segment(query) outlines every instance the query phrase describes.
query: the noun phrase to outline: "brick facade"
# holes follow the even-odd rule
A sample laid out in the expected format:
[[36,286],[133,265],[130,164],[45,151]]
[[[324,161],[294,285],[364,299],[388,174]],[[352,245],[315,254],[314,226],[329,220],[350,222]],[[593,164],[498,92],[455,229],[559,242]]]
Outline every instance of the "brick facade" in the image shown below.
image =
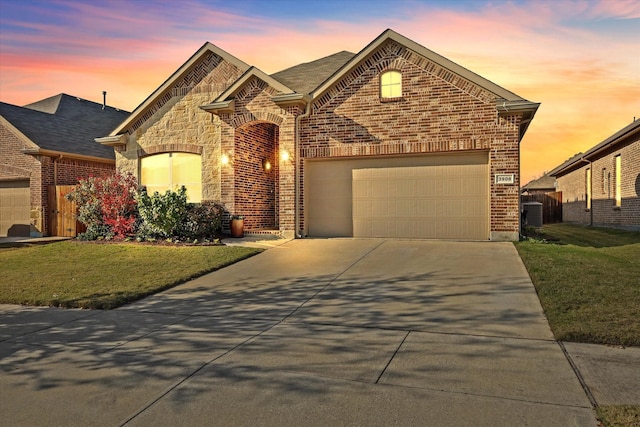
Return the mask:
[[21,178],[28,178],[30,186],[30,197],[31,211],[30,218],[33,235],[49,235],[49,219],[50,213],[48,197],[49,186],[56,185],[73,185],[77,183],[79,178],[85,178],[91,175],[96,176],[103,176],[115,173],[115,164],[111,162],[97,162],[75,159],[67,157],[51,157],[43,155],[35,155],[25,154],[20,151],[31,146],[16,136],[7,126],[0,123],[0,181]]
[[[600,226],[626,227],[634,229],[640,229],[640,141],[637,136],[620,143],[598,154],[597,158],[579,162],[574,169],[567,173],[557,176],[558,190],[563,194],[562,217],[563,221]],[[615,201],[615,156],[620,156],[622,177],[621,186],[621,206],[617,207]],[[591,210],[587,206],[587,169],[591,169]]]
[[[519,198],[519,115],[499,117],[491,94],[463,79],[443,73],[442,68],[394,42],[389,42],[351,73],[330,92],[331,97],[324,96],[314,103],[312,116],[302,120],[300,139],[301,154],[305,158],[326,158],[471,151],[480,150],[490,151],[491,185],[491,234],[497,239],[514,240],[519,234],[518,202]],[[392,101],[380,100],[379,73],[392,69],[400,71],[402,75],[403,97]],[[494,174],[514,174],[516,183],[508,185],[494,184]]]
[[[253,77],[235,97],[234,113],[220,114],[222,122],[221,142],[222,152],[228,153],[233,160],[233,168],[223,168],[222,173],[223,202],[231,214],[245,216],[245,228],[279,230],[283,233],[293,235],[294,226],[294,200],[295,196],[294,181],[294,166],[292,162],[281,160],[279,153],[284,150],[290,153],[294,153],[294,136],[295,118],[300,111],[293,109],[284,109],[276,105],[272,99],[277,92],[263,81]],[[262,168],[262,161],[265,157],[271,160],[273,168],[271,173],[265,173]],[[264,208],[267,212],[258,212]]]
[[[272,230],[276,229],[277,221],[278,186],[276,184],[279,175],[276,155],[278,144],[278,128],[274,124],[266,123],[258,123],[244,126],[235,130],[235,144],[233,169],[236,178],[235,195],[235,211],[246,215],[245,226],[249,229],[265,229]],[[263,162],[269,162],[270,170],[265,170]]]
[[[491,240],[516,240],[519,234],[519,145],[523,113],[499,111],[496,105],[496,94],[464,77],[453,72],[393,39],[381,43],[322,93],[315,94],[311,104],[281,101],[274,98],[285,94],[281,83],[260,72],[239,68],[225,56],[207,52],[195,63],[188,62],[193,69],[179,69],[184,74],[157,92],[152,104],[133,115],[123,132],[125,145],[115,150],[118,169],[138,175],[139,159],[147,155],[171,151],[184,151],[201,154],[203,200],[220,200],[230,214],[245,216],[245,228],[276,229],[291,236],[304,229],[304,159],[483,151],[490,153],[490,222]],[[380,100],[380,72],[395,70],[402,72],[403,97],[391,100]],[[512,174],[516,180],[511,184],[494,184],[495,174]],[[271,159],[272,169],[268,174],[262,168],[262,159]],[[278,154],[287,151],[292,158],[284,161]],[[230,165],[221,165],[222,155],[229,156]],[[295,176],[296,162],[300,173]]]

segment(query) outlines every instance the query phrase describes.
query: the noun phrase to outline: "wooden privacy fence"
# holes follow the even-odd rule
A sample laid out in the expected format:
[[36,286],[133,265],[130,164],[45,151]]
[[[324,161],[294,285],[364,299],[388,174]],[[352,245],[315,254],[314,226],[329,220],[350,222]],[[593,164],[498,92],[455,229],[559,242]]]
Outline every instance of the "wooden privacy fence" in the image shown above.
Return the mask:
[[86,227],[77,220],[77,207],[75,202],[66,199],[65,195],[75,189],[74,185],[49,186],[49,215],[50,235],[64,237],[76,237],[78,233],[86,231]]
[[562,192],[551,192],[551,193],[527,195],[521,196],[521,203],[532,202],[538,202],[543,204],[543,224],[562,222]]

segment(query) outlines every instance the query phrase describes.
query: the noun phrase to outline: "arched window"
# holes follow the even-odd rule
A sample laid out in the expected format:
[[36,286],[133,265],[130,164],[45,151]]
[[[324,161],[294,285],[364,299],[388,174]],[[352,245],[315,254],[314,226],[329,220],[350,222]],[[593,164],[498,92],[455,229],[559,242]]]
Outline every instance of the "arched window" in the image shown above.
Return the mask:
[[154,155],[142,158],[140,164],[141,171],[140,176],[141,185],[146,186],[149,195],[156,191],[163,193],[169,190],[177,191],[183,184],[187,190],[187,197],[189,202],[197,203],[201,202],[202,194],[201,172],[202,168],[200,155],[196,154],[177,152]]
[[382,73],[380,77],[380,95],[382,99],[402,98],[402,75],[400,71],[393,70]]

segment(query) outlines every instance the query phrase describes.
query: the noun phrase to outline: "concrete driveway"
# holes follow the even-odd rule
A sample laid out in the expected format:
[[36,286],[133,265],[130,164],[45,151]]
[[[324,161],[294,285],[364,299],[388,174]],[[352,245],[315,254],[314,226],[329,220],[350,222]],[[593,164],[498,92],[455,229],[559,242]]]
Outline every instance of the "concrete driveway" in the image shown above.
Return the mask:
[[565,426],[597,426],[589,400],[563,352],[553,338],[529,278],[512,244],[498,243],[359,239],[294,240],[245,261],[112,312],[0,306],[0,425],[364,425],[503,426],[526,425]]

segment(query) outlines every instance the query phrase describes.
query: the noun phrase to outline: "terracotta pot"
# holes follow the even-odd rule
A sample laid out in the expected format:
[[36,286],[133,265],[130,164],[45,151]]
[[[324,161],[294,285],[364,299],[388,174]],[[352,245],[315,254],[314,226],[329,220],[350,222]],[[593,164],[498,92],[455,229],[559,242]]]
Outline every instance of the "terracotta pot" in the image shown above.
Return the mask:
[[242,218],[232,218],[230,223],[230,227],[231,237],[235,238],[239,238],[243,237],[244,219]]

